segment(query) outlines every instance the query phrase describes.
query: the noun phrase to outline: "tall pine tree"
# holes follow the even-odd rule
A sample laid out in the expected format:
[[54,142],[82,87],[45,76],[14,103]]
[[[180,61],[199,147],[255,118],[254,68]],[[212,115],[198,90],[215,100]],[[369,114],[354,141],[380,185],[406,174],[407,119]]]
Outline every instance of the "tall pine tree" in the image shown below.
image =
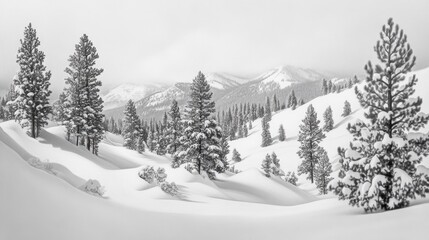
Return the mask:
[[429,153],[428,145],[429,135],[417,132],[429,121],[429,115],[420,112],[422,101],[421,97],[413,96],[417,79],[415,75],[407,78],[406,74],[410,72],[415,63],[415,58],[412,50],[407,42],[407,37],[390,18],[387,24],[383,26],[379,41],[374,48],[380,63],[374,66],[369,62],[366,66],[367,77],[363,92],[355,88],[356,94],[360,104],[366,111],[364,115],[368,121],[360,121],[348,128],[353,137],[349,149],[340,149],[341,157],[341,168],[338,177],[331,182],[330,186],[341,200],[347,200],[350,205],[363,207],[366,211],[389,210],[404,207],[409,205],[410,200],[429,192],[429,177],[419,170],[417,165],[422,162],[422,157]]
[[332,130],[334,126],[334,123],[332,114],[332,110],[330,106],[325,110],[325,111],[323,115],[324,120],[324,124],[323,129],[324,131],[328,132]]
[[325,136],[319,126],[320,121],[317,118],[317,114],[314,109],[312,105],[310,104],[307,109],[306,115],[302,122],[303,123],[299,126],[300,128],[298,140],[300,143],[300,149],[298,152],[298,154],[303,160],[298,169],[298,174],[308,174],[308,178],[313,184],[314,180],[314,173],[315,167],[318,162],[320,155],[318,155],[319,144],[325,137]]
[[39,50],[40,42],[35,30],[30,23],[25,29],[24,34],[24,39],[20,41],[21,45],[18,50],[17,61],[19,65],[19,71],[17,75],[14,79],[14,83],[17,94],[17,97],[14,102],[17,109],[14,113],[16,121],[19,121],[22,127],[28,127],[30,136],[34,138],[39,137],[40,129],[47,124],[48,116],[51,113],[52,109],[49,103],[49,98],[51,91],[49,90],[51,73],[47,71],[44,65],[45,56],[44,52]]

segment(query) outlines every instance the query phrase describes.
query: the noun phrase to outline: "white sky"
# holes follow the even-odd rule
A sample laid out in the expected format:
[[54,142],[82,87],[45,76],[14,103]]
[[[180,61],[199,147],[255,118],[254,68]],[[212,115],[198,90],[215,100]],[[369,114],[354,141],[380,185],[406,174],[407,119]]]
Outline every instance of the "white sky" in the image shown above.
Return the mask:
[[113,1],[91,1],[87,0],[71,1],[0,0],[0,88],[8,85],[19,67],[15,63],[19,41],[23,36],[24,28],[30,21],[37,30],[41,43],[41,49],[46,53],[46,65],[52,72],[52,87],[56,92],[63,88],[68,56],[73,53],[75,45],[83,33],[87,33],[98,49],[100,57],[97,65],[106,69],[101,78],[106,89],[124,82],[141,84],[146,83],[170,83],[180,81],[191,81],[198,71],[209,72],[213,71],[226,72],[238,75],[252,75],[283,64],[288,64],[346,75],[363,73],[363,65],[375,56],[373,49],[382,25],[391,17],[405,30],[417,58],[417,68],[429,67],[429,0],[387,1],[361,0],[357,1],[337,0],[326,1],[316,0],[312,1],[226,0],[173,0],[133,1],[129,0]]

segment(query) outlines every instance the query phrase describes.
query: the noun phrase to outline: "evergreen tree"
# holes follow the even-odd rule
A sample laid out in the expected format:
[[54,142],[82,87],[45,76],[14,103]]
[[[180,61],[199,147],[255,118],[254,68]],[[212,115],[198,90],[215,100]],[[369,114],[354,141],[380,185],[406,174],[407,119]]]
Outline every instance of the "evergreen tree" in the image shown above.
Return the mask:
[[271,156],[271,163],[272,161],[271,171],[274,176],[284,176],[284,173],[282,169],[281,171],[280,165],[280,161],[274,151]]
[[178,104],[176,100],[173,100],[169,112],[170,120],[168,124],[167,135],[168,143],[167,148],[167,152],[170,154],[175,154],[179,149],[181,145],[180,142],[180,138],[182,135],[182,131],[183,133],[182,127],[180,111]]
[[284,142],[286,138],[285,134],[285,131],[282,124],[281,124],[279,128],[279,141],[283,142],[283,140]]
[[80,39],[79,43],[75,45],[75,53],[69,57],[69,67],[64,71],[69,75],[66,79],[67,88],[66,89],[69,100],[69,113],[70,119],[66,120],[71,127],[70,132],[74,132],[76,139],[76,145],[78,145],[80,136],[83,143],[86,136],[86,146],[89,151],[92,143],[94,154],[98,147],[98,143],[101,139],[104,133],[102,121],[104,117],[103,112],[103,101],[99,94],[101,83],[97,78],[103,71],[103,69],[95,67],[96,61],[99,57],[97,50],[85,33]]
[[46,66],[44,66],[45,55],[44,52],[39,50],[40,42],[35,30],[30,23],[25,29],[24,34],[24,39],[20,41],[21,45],[18,50],[17,61],[16,61],[19,65],[19,71],[17,75],[14,79],[14,83],[17,93],[17,97],[14,102],[17,108],[15,112],[15,119],[20,122],[21,126],[29,129],[29,133],[32,138],[39,137],[40,129],[47,124],[48,116],[51,113],[52,109],[49,103],[49,97],[51,93],[49,89],[50,84],[49,82],[51,75],[50,71],[46,71]]
[[155,149],[156,143],[154,133],[153,131],[149,131],[148,137],[147,139],[147,143],[149,151],[153,152]]
[[298,104],[300,106],[304,105],[305,103],[305,101],[301,98],[300,97]]
[[315,168],[314,172],[315,182],[320,194],[327,194],[328,188],[327,189],[328,183],[333,179],[329,176],[332,172],[332,166],[327,155],[327,152],[321,147],[320,146],[318,151],[319,157],[319,161]]
[[333,89],[333,85],[332,80],[329,80],[328,83],[328,93],[330,93],[334,92]]
[[307,178],[313,183],[314,181],[314,170],[319,158],[317,151],[319,147],[318,144],[322,141],[325,136],[319,126],[320,121],[317,118],[317,114],[314,109],[312,105],[310,104],[307,109],[306,115],[300,126],[298,141],[300,142],[300,149],[298,152],[298,154],[303,160],[301,164],[298,169],[298,174],[309,174]]
[[267,121],[271,121],[272,115],[271,109],[271,105],[269,97],[266,98],[265,111],[265,118],[266,116]]
[[134,103],[131,99],[127,103],[126,108],[124,112],[124,116],[122,134],[124,141],[123,145],[127,148],[133,150],[137,150],[139,137],[140,137],[140,128],[141,128],[139,119],[136,112],[136,108]]
[[350,115],[351,111],[351,107],[350,103],[346,100],[344,103],[343,112],[341,116],[346,117],[346,116]]
[[295,176],[295,172],[288,172],[285,177],[285,181],[290,183],[296,186],[297,184],[298,179],[296,175]]
[[288,108],[292,108],[292,110],[295,110],[297,106],[297,98],[296,98],[294,90],[293,89],[288,98],[288,102],[287,106]]
[[374,49],[381,64],[373,66],[370,61],[365,67],[367,77],[363,92],[355,88],[356,95],[362,107],[366,110],[364,115],[368,121],[359,121],[348,129],[353,136],[353,140],[348,149],[338,150],[342,154],[340,159],[341,167],[339,174],[329,185],[339,199],[348,201],[350,205],[363,207],[366,211],[389,210],[408,206],[410,200],[419,197],[424,197],[429,190],[429,177],[416,167],[429,152],[428,146],[429,135],[417,132],[427,124],[429,116],[420,112],[422,101],[420,97],[411,98],[415,91],[414,87],[418,81],[414,74],[407,79],[406,75],[411,71],[415,63],[415,58],[405,35],[402,30],[389,19],[387,25],[383,26],[379,41]]
[[184,136],[183,140],[184,150],[179,154],[184,158],[181,162],[190,165],[200,174],[204,172],[212,179],[215,177],[215,172],[221,172],[225,171],[227,166],[225,166],[221,158],[222,150],[220,145],[222,137],[222,130],[211,116],[215,111],[215,103],[211,100],[212,96],[212,92],[210,90],[210,86],[207,82],[205,77],[200,71],[191,85],[191,91],[190,98],[185,109],[186,120],[184,122]]
[[324,123],[323,130],[327,132],[331,131],[333,129],[334,123],[332,114],[332,110],[330,106],[325,110],[325,111],[323,115],[324,121]]
[[270,177],[271,175],[272,170],[271,165],[272,167],[272,160],[270,155],[268,153],[265,158],[262,162],[261,167],[263,172],[266,177]]
[[59,95],[59,99],[53,104],[53,116],[54,120],[61,123],[67,119],[66,115],[65,106],[67,99],[67,95],[63,92]]
[[223,165],[221,166],[219,165],[216,171],[221,172],[225,171],[224,170],[229,168],[229,165],[227,157],[230,151],[229,149],[229,145],[227,139],[225,135],[222,135],[220,146],[221,151],[220,154],[220,161],[221,161]]
[[232,161],[237,162],[241,162],[242,158],[241,160],[241,156],[239,152],[235,149],[233,149],[232,156]]
[[262,142],[261,146],[264,147],[268,146],[272,144],[272,140],[271,135],[269,129],[269,124],[266,117],[263,117],[262,120]]
[[328,85],[326,79],[323,79],[322,82],[322,91],[323,95],[326,95],[328,92]]
[[243,128],[244,136],[245,137],[249,136],[248,135],[248,131],[247,124],[244,124]]

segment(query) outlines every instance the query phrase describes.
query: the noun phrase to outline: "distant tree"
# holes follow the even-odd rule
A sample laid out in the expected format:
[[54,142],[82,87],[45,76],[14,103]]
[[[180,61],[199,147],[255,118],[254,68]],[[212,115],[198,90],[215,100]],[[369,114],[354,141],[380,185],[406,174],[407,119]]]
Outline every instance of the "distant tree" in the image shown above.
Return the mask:
[[307,109],[306,115],[300,126],[299,125],[300,129],[298,139],[300,143],[300,149],[298,152],[298,154],[303,160],[298,169],[298,174],[309,174],[307,178],[313,183],[314,181],[314,170],[319,158],[317,153],[319,146],[318,144],[325,138],[325,136],[319,126],[320,121],[317,118],[317,114],[314,109],[312,105],[310,104]]
[[285,141],[286,137],[285,135],[285,131],[282,124],[281,124],[279,128],[279,141],[283,141],[281,142]]
[[39,50],[40,42],[35,30],[30,23],[25,29],[24,34],[24,39],[20,41],[22,46],[18,49],[17,62],[19,65],[19,71],[17,75],[14,79],[14,83],[17,94],[17,97],[14,102],[17,110],[14,112],[15,120],[19,121],[22,127],[28,127],[30,136],[33,138],[38,138],[41,128],[47,124],[48,116],[51,113],[52,109],[49,103],[49,98],[51,91],[49,90],[50,82],[49,82],[51,75],[50,71],[46,71],[46,67],[44,64],[45,56],[44,52]]
[[63,92],[59,95],[59,99],[53,104],[53,114],[54,120],[61,123],[67,119],[66,107],[67,97],[66,93],[64,92]]
[[295,176],[295,172],[291,172],[289,171],[286,175],[285,177],[285,181],[290,183],[296,186],[297,184],[298,179],[296,175]]
[[234,149],[232,153],[233,154],[232,156],[232,160],[235,162],[241,162],[242,158],[241,160],[241,156],[239,152],[235,149]]
[[346,100],[344,103],[343,112],[341,116],[346,117],[346,116],[350,115],[351,111],[351,107],[350,103]]
[[244,123],[243,128],[244,137],[247,137],[248,135],[248,131],[247,124],[245,124]]
[[292,90],[288,98],[288,101],[287,108],[292,108],[292,110],[295,110],[297,106],[297,98],[296,98],[294,90]]
[[269,97],[266,98],[265,111],[265,116],[267,120],[267,121],[271,121],[272,115],[271,110],[271,106]]
[[284,173],[280,166],[280,161],[274,151],[271,156],[271,160],[272,164],[271,169],[271,173],[275,176],[284,176]]
[[323,115],[324,121],[325,125],[324,123],[323,130],[326,132],[328,132],[332,130],[333,129],[334,123],[332,114],[332,110],[330,106],[325,110],[325,111]]
[[137,150],[138,142],[140,135],[140,128],[141,128],[139,119],[136,112],[136,108],[134,103],[131,99],[127,103],[126,108],[124,112],[124,116],[122,134],[124,141],[123,145],[127,148],[133,150]]
[[334,92],[333,89],[333,85],[332,80],[329,80],[328,83],[328,93],[330,93]]
[[320,194],[327,194],[328,188],[327,189],[328,184],[333,178],[329,177],[332,172],[332,167],[330,162],[326,151],[321,147],[318,149],[319,161],[315,168],[314,174],[315,176],[315,182]]
[[261,167],[263,172],[266,177],[270,177],[271,175],[272,170],[271,168],[272,164],[272,160],[270,155],[268,153],[265,158],[262,162]]
[[322,91],[323,95],[326,95],[328,92],[328,85],[326,79],[323,79],[322,82]]
[[167,130],[166,132],[168,145],[167,146],[167,152],[170,154],[175,154],[179,149],[181,145],[180,141],[180,137],[181,137],[183,132],[181,119],[180,110],[180,109],[176,100],[173,100],[169,112],[170,120],[168,124]]
[[300,106],[304,105],[305,103],[305,101],[301,98],[300,97],[298,104]]
[[268,146],[272,144],[272,138],[269,129],[269,125],[268,121],[266,117],[263,117],[262,120],[262,142],[261,146],[264,147]]

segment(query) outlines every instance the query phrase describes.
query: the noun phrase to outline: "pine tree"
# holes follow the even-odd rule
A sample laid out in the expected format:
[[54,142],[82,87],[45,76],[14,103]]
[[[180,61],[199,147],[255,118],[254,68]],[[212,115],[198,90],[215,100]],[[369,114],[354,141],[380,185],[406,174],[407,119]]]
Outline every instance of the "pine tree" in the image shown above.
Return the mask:
[[232,156],[232,161],[237,162],[241,162],[242,158],[241,160],[241,156],[239,152],[235,149],[233,149]]
[[323,79],[322,82],[322,91],[323,95],[326,95],[328,92],[328,87],[326,79]]
[[367,75],[363,93],[356,87],[355,91],[360,104],[366,111],[364,115],[368,121],[359,121],[348,129],[353,136],[353,140],[348,149],[339,150],[341,158],[341,168],[338,176],[328,185],[340,199],[348,201],[350,205],[363,207],[366,211],[389,210],[408,206],[411,198],[424,197],[429,190],[429,177],[419,170],[417,166],[429,152],[428,146],[429,136],[418,131],[428,123],[429,115],[420,112],[422,101],[420,97],[411,98],[415,91],[414,87],[418,81],[414,74],[407,79],[406,74],[410,72],[415,63],[415,58],[405,35],[402,30],[389,19],[387,25],[383,26],[380,38],[376,45],[375,49],[380,64],[373,66],[370,61],[365,67]]
[[295,176],[295,172],[288,172],[285,177],[285,181],[290,183],[296,186],[297,184],[298,179],[296,175]]
[[175,154],[179,149],[181,145],[180,140],[180,138],[182,135],[183,130],[182,129],[181,116],[177,101],[173,100],[171,104],[170,111],[169,110],[170,122],[169,120],[166,136],[167,134],[167,141],[168,143],[167,148],[167,152],[170,154]]
[[89,151],[92,143],[94,154],[98,147],[98,143],[101,139],[104,133],[102,121],[104,117],[103,112],[103,101],[99,94],[101,83],[97,78],[103,71],[103,69],[95,67],[96,61],[99,57],[97,50],[85,33],[80,39],[79,43],[75,45],[75,53],[69,57],[69,67],[64,71],[69,75],[66,79],[67,88],[66,89],[70,104],[69,114],[70,118],[67,122],[71,125],[71,131],[76,135],[76,145],[78,145],[80,136],[82,142],[84,142],[86,136],[86,146]]
[[312,105],[310,104],[307,109],[306,115],[300,126],[298,141],[300,142],[300,149],[298,152],[298,154],[303,160],[301,164],[298,169],[298,174],[309,174],[307,178],[313,183],[314,181],[314,172],[315,166],[319,160],[319,156],[317,155],[318,145],[325,137],[325,136],[319,126],[320,121],[317,118],[317,114],[314,109]]
[[328,93],[330,93],[334,92],[333,89],[333,85],[332,80],[329,80],[328,83]]
[[284,176],[284,173],[280,166],[280,161],[274,151],[271,156],[271,163],[272,161],[271,171],[274,176]]
[[266,116],[267,121],[271,121],[272,115],[271,109],[271,105],[269,97],[266,98],[265,111],[265,118]]
[[244,136],[245,137],[249,136],[248,135],[248,131],[247,124],[244,124],[243,128]]
[[301,97],[298,102],[298,105],[301,106],[305,104],[305,102]]
[[155,139],[154,133],[153,131],[149,131],[148,137],[147,139],[147,143],[149,151],[153,152],[155,149],[156,144]]
[[221,172],[225,171],[224,170],[229,168],[229,165],[227,157],[230,151],[229,149],[229,145],[227,139],[225,135],[222,135],[220,146],[221,151],[220,154],[220,160],[222,163],[222,167],[220,164],[217,168],[216,171]]
[[287,106],[288,108],[292,108],[292,110],[295,110],[297,106],[297,98],[296,98],[294,90],[293,89],[288,98],[288,102]]
[[332,110],[330,106],[325,110],[325,111],[323,115],[324,121],[325,125],[324,123],[323,130],[326,132],[328,132],[332,130],[334,126],[334,123],[332,114]]
[[351,107],[350,103],[346,100],[344,103],[343,112],[341,116],[346,117],[346,116],[350,115],[351,111]]
[[140,128],[141,128],[139,119],[136,112],[136,108],[134,103],[131,99],[127,103],[126,108],[124,112],[124,116],[122,134],[124,141],[123,146],[129,149],[133,150],[137,150],[139,137],[140,137]]
[[184,137],[183,139],[184,149],[180,154],[184,159],[179,162],[190,165],[200,174],[204,172],[212,179],[215,177],[215,172],[222,172],[226,170],[226,167],[222,161],[221,156],[221,149],[220,145],[222,137],[222,131],[215,120],[211,117],[215,112],[215,103],[211,100],[212,96],[212,92],[210,90],[210,86],[207,82],[204,76],[200,71],[197,76],[193,81],[191,85],[191,91],[190,98],[185,109],[186,120],[184,122]]
[[285,131],[282,124],[281,124],[279,128],[279,141],[283,142],[283,140],[284,142],[286,138],[285,134]]
[[56,122],[60,122],[61,124],[65,119],[66,121],[66,114],[65,109],[64,107],[67,100],[67,97],[65,93],[64,92],[59,95],[59,99],[53,104],[52,115],[53,113],[53,118]]
[[272,164],[272,160],[270,155],[268,153],[265,158],[262,162],[261,167],[263,172],[266,177],[270,177],[272,172],[272,167],[271,169]]
[[332,172],[332,166],[327,155],[327,152],[321,147],[319,147],[318,153],[319,157],[319,161],[315,168],[314,172],[315,182],[320,194],[327,194],[328,188],[327,189],[328,183],[333,179],[329,176]]
[[17,61],[16,61],[19,65],[19,71],[17,75],[14,79],[15,88],[18,94],[15,103],[17,108],[15,112],[15,119],[20,122],[21,126],[29,129],[29,133],[32,138],[38,138],[41,128],[47,124],[48,116],[51,113],[52,109],[49,103],[49,98],[51,91],[49,90],[51,73],[47,71],[44,65],[45,56],[44,52],[39,50],[40,42],[35,30],[30,23],[25,29],[24,34],[24,39],[20,41],[21,45],[18,50]]
[[266,117],[263,117],[262,120],[262,135],[261,133],[262,138],[262,142],[261,146],[264,147],[268,146],[272,144],[272,140],[271,135],[269,129],[269,124]]

